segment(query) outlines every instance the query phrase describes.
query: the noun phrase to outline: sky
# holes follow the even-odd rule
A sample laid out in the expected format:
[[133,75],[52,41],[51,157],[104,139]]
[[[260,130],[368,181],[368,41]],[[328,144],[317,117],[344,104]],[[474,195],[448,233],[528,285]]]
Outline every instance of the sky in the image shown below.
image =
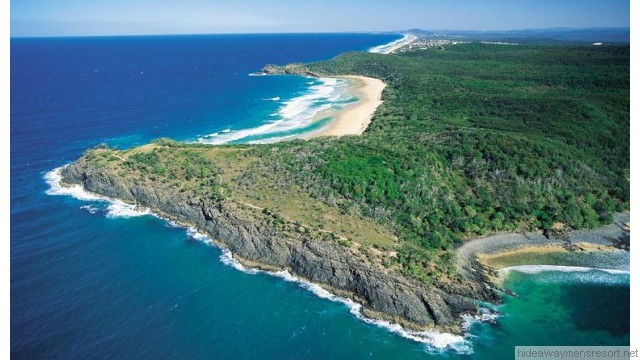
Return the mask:
[[263,33],[306,32],[393,31],[415,28],[434,30],[509,30],[532,28],[579,27],[630,27],[630,0],[313,0],[57,0],[10,0],[10,36],[140,35],[147,34]]

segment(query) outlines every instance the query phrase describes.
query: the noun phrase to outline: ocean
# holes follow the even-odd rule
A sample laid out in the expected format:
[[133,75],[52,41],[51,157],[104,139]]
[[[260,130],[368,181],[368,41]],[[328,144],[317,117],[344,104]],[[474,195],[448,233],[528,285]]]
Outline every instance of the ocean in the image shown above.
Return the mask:
[[505,315],[484,322],[469,318],[466,337],[435,333],[419,342],[397,328],[360,320],[354,305],[283,274],[274,275],[242,269],[225,253],[192,231],[175,226],[153,216],[136,213],[123,205],[56,188],[52,171],[78,158],[85,150],[102,143],[122,148],[140,145],[161,137],[215,144],[285,140],[323,125],[310,119],[323,110],[357,101],[346,94],[346,83],[329,79],[315,79],[293,76],[254,76],[264,65],[325,60],[346,51],[365,51],[400,39],[399,34],[284,34],[276,35],[234,35],[11,39],[11,195],[10,255],[11,259],[11,356],[22,359],[150,358],[231,359],[481,359],[512,358],[514,345],[628,345],[629,334],[629,274],[598,271],[534,271],[516,268],[508,273],[506,285],[520,296],[507,298],[499,308]]

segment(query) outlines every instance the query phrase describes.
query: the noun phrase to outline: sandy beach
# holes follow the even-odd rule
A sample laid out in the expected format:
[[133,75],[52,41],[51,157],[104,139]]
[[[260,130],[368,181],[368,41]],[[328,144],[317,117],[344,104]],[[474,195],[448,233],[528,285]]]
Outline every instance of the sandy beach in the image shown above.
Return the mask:
[[418,39],[416,36],[412,35],[408,35],[405,40],[389,48],[382,52],[384,54],[391,54],[395,52],[397,50],[412,43]]
[[[307,139],[322,136],[331,136],[360,135],[366,130],[378,106],[382,103],[381,96],[386,84],[378,79],[360,76],[340,76],[339,78],[347,79],[354,84],[347,89],[351,95],[359,99],[356,103],[350,104],[331,115],[334,119],[326,126],[303,137]],[[319,114],[319,119],[327,114]]]
[[629,236],[630,232],[627,226],[630,218],[629,212],[616,214],[614,223],[596,229],[572,231],[567,238],[547,238],[541,232],[497,234],[465,241],[461,246],[456,249],[458,271],[464,275],[474,277],[479,275],[487,280],[495,280],[496,271],[509,266],[528,265],[560,265],[594,267],[629,271],[630,263],[630,252],[619,249],[618,242],[622,237]]
[[381,45],[368,50],[373,53],[388,54],[392,54],[397,50],[405,46],[410,44],[418,39],[418,37],[414,35],[410,34],[405,34],[402,38],[387,44]]

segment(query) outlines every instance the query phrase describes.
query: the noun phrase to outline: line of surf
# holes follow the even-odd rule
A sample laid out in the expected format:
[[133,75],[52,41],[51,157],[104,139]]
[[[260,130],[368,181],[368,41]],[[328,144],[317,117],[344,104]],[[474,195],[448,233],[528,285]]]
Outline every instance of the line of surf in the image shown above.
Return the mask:
[[[132,204],[128,204],[120,200],[111,198],[86,191],[81,185],[63,186],[61,184],[62,178],[61,171],[67,165],[56,168],[45,174],[44,179],[50,188],[45,192],[49,195],[60,196],[69,196],[82,201],[91,201],[104,203],[108,204],[105,210],[107,218],[127,218],[152,214],[148,208],[137,206]],[[82,208],[91,213],[95,213],[100,209],[86,205]]]
[[371,53],[389,54],[398,49],[413,42],[413,41],[417,40],[417,36],[410,34],[403,34],[402,38],[395,40],[389,43],[373,47],[368,50]]
[[209,134],[198,138],[198,143],[217,145],[232,143],[272,142],[296,138],[310,128],[317,120],[318,115],[324,111],[331,109],[338,109],[355,100],[347,91],[350,84],[349,80],[338,78],[319,78],[308,81],[309,88],[307,92],[301,95],[284,101],[279,96],[263,100],[281,103],[281,105],[277,112],[271,115],[272,119],[265,119],[262,125],[256,127],[244,129],[229,129]]
[[[293,275],[286,270],[273,272],[250,268],[246,267],[236,260],[230,251],[214,241],[206,235],[191,227],[186,227],[187,234],[194,239],[215,247],[221,250],[220,261],[223,263],[247,274],[265,274],[278,277],[285,281],[294,283],[321,298],[346,305],[350,313],[363,322],[383,328],[402,337],[425,345],[425,351],[432,353],[438,353],[449,351],[461,354],[469,354],[473,352],[471,342],[468,334],[464,336],[434,331],[413,331],[405,329],[401,326],[387,321],[367,318],[362,313],[362,306],[351,299],[340,297],[324,289],[319,285],[305,281]],[[61,172],[66,165],[53,169],[44,175],[44,179],[49,186],[46,194],[56,196],[70,196],[78,200],[85,201],[103,203],[107,204],[106,210],[92,205],[84,205],[80,207],[92,214],[104,210],[107,218],[126,218],[149,215],[154,216],[168,222],[171,226],[184,227],[152,212],[147,208],[125,203],[120,200],[96,194],[86,190],[81,185],[63,186]],[[464,322],[485,321],[485,317],[463,317]]]
[[[385,329],[404,338],[424,344],[425,348],[428,352],[437,353],[449,350],[461,354],[469,354],[473,352],[470,340],[465,336],[458,335],[433,331],[413,331],[404,329],[402,326],[386,321],[367,318],[362,313],[362,306],[350,299],[335,295],[318,285],[301,279],[284,270],[275,272],[249,268],[234,259],[233,255],[229,250],[222,247],[211,239],[205,234],[198,232],[196,229],[190,228],[187,231],[192,238],[218,248],[222,251],[220,258],[221,262],[238,270],[247,274],[253,275],[258,274],[265,274],[283,279],[285,281],[294,283],[311,292],[320,298],[344,304],[348,307],[350,313],[358,319],[368,324],[374,325]],[[486,321],[488,317],[464,317],[465,325],[476,321]]]
[[[347,90],[351,84],[349,80],[342,78],[310,78],[306,85],[310,85],[306,93],[288,100],[284,100],[279,96],[262,99],[266,101],[279,102],[281,106],[276,113],[272,114],[270,119],[265,119],[260,126],[242,129],[228,129],[211,133],[197,138],[196,141],[204,144],[219,145],[233,143],[270,143],[290,140],[298,138],[304,138],[305,134],[311,133],[317,130],[311,127],[319,120],[319,114],[331,109],[339,110],[356,100]],[[416,40],[417,36],[410,34],[404,34],[402,38],[393,41],[389,43],[373,47],[367,51],[374,53],[389,53]],[[253,73],[248,76],[266,76],[262,73]]]
[[530,274],[539,274],[543,272],[548,272],[552,271],[557,272],[581,272],[598,271],[603,272],[614,275],[626,275],[630,274],[630,271],[614,269],[608,269],[589,267],[572,266],[552,265],[520,265],[516,266],[505,267],[499,271],[505,272],[516,271],[523,273]]

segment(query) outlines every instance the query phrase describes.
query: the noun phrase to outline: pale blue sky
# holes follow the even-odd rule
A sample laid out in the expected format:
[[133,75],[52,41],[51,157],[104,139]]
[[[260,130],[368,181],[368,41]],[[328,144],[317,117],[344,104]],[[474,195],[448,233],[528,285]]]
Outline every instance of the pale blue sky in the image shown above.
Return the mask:
[[568,27],[626,27],[630,25],[629,0],[351,0],[234,0],[44,0],[11,0],[11,36],[103,35],[227,33],[376,31],[401,30],[412,28],[467,30],[503,30],[533,28]]

